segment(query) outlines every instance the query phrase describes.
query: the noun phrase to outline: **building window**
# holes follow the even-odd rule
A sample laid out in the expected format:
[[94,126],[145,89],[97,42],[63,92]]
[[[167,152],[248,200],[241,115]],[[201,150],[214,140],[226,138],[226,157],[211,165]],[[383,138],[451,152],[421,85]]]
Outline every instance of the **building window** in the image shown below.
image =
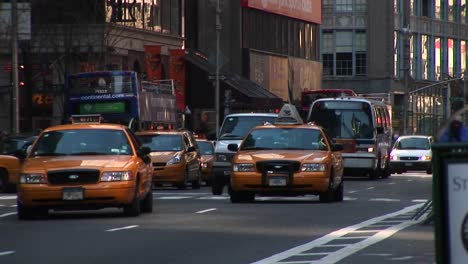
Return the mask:
[[333,5],[332,0],[323,0],[323,8],[322,6],[323,13],[332,13],[333,11]]
[[367,72],[366,54],[367,48],[367,36],[365,32],[356,32],[355,39],[355,43],[356,71],[356,75],[365,75]]
[[351,76],[353,72],[353,62],[352,64],[353,56],[352,50],[353,48],[353,31],[337,31],[336,34],[336,75],[341,76]]
[[454,40],[452,39],[448,39],[448,74],[451,76],[455,75],[454,74],[455,65],[454,54]]
[[429,53],[429,37],[426,35],[422,35],[421,38],[421,55],[422,75],[422,79],[429,79],[429,69],[430,63],[429,58],[430,60]]
[[441,42],[441,38],[438,37],[434,39],[435,55],[435,76],[436,80],[441,80],[441,76],[442,68],[441,69],[442,61],[442,55]]
[[353,11],[353,0],[336,0],[336,11],[339,12],[349,12]]
[[322,54],[323,74],[329,76],[333,75],[334,64],[333,55],[334,51],[333,46],[333,33],[331,32],[326,32],[322,33]]
[[460,0],[460,22],[465,24],[466,22],[467,3],[467,0]]
[[462,40],[460,44],[460,57],[461,73],[465,73],[465,72],[467,69],[466,50],[466,41],[464,40]]
[[443,0],[435,0],[435,18],[438,19],[442,19],[442,3],[441,1]]
[[394,34],[394,49],[393,47],[394,53],[394,76],[398,78],[400,75],[399,68],[400,70],[399,61],[400,63],[399,57],[401,52],[399,48],[399,35],[397,31],[395,31]]
[[455,21],[455,12],[456,6],[455,8],[454,0],[448,0],[448,20],[451,21]]
[[360,12],[364,12],[367,11],[367,0],[355,0],[355,10]]
[[431,16],[429,14],[429,0],[422,0],[422,6],[421,15],[427,17]]

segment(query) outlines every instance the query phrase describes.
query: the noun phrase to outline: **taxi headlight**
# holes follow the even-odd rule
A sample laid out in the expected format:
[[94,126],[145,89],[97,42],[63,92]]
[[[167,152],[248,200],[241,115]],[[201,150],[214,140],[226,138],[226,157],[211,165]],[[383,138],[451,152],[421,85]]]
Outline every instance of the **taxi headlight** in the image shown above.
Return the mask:
[[45,184],[46,182],[46,176],[45,174],[37,173],[32,173],[28,174],[24,173],[26,174],[20,174],[20,179],[19,183],[22,184]]
[[425,161],[430,161],[431,160],[431,156],[425,155],[424,155],[420,157],[420,160]]
[[302,165],[301,170],[303,172],[318,172],[325,171],[325,164],[319,163],[306,163]]
[[167,164],[168,165],[177,164],[181,162],[181,156],[177,155],[178,156],[175,156],[168,161]]
[[390,156],[390,160],[395,160],[393,161],[397,160],[398,160],[398,159],[397,155],[391,154]]
[[254,172],[255,170],[255,165],[250,163],[242,163],[238,164],[233,164],[233,171],[236,172]]
[[105,182],[120,181],[129,181],[134,179],[133,174],[131,171],[113,171],[109,172],[103,172],[101,176],[101,181]]

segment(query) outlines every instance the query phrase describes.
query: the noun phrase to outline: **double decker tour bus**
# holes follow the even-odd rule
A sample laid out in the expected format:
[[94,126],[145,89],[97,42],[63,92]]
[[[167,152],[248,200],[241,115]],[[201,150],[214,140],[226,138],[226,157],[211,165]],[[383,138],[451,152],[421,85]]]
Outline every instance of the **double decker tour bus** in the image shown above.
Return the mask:
[[100,114],[106,122],[117,123],[127,125],[134,130],[143,129],[147,129],[152,125],[164,125],[170,127],[176,127],[177,113],[174,85],[172,80],[161,80],[152,82],[140,80],[136,72],[132,71],[98,71],[96,72],[86,72],[74,74],[68,76],[68,83],[66,108],[68,116],[77,115]]

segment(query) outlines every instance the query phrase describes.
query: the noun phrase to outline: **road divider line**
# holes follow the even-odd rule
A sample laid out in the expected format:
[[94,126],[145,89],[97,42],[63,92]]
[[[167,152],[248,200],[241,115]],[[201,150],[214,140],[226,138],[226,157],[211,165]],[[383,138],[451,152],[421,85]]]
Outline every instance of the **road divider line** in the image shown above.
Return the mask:
[[14,251],[3,251],[5,252],[0,252],[0,256],[8,255],[13,254],[16,252]]
[[200,214],[212,211],[217,210],[216,208],[211,208],[209,209],[198,211],[195,213]]
[[11,212],[9,213],[2,214],[1,213],[0,218],[9,216],[14,215],[18,214],[16,213],[18,212]]
[[371,187],[367,188],[367,190],[371,190],[376,188],[374,187]]
[[129,226],[119,228],[115,228],[107,230],[105,231],[108,232],[112,232],[124,230],[135,228],[140,226],[138,225],[131,225]]
[[0,196],[0,200],[13,200],[17,198],[17,196]]

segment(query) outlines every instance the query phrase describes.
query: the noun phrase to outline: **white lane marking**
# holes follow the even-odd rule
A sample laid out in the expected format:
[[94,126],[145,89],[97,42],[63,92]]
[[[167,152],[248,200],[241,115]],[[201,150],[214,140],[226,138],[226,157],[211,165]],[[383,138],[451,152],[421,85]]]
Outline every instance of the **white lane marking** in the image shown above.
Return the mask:
[[385,257],[392,256],[392,254],[386,253],[366,253],[368,254],[364,254],[362,255],[369,256],[378,256]]
[[158,195],[171,195],[178,194],[190,196],[199,195],[211,195],[211,193],[199,192],[201,193],[193,192],[156,192],[158,191],[154,192],[153,190],[153,194]]
[[376,201],[391,202],[398,202],[402,201],[400,199],[396,199],[382,198],[371,198],[373,199],[369,199],[369,201]]
[[211,208],[209,209],[198,211],[195,213],[200,214],[212,211],[217,210],[216,208]]
[[0,200],[12,200],[17,198],[17,196],[15,195],[13,196],[0,196]]
[[318,248],[327,247],[346,247],[351,245],[353,244],[331,244],[327,245],[322,245],[318,246]]
[[401,260],[409,260],[415,258],[411,256],[406,256],[404,257],[390,258],[390,260],[400,261]]
[[366,239],[371,237],[373,235],[368,235],[370,236],[344,236],[335,238],[335,239],[340,240],[356,239]]
[[346,193],[352,194],[358,192],[356,191],[349,191]]
[[9,216],[14,215],[18,214],[16,213],[18,212],[12,212],[10,213],[1,214],[0,217],[0,218]]
[[117,231],[130,229],[135,228],[140,226],[138,225],[132,225],[128,226],[119,228],[115,228],[106,230],[106,232],[112,232]]
[[371,190],[376,188],[374,187],[371,187],[367,188],[367,190]]
[[350,232],[351,233],[376,233],[382,230],[359,230]]
[[390,182],[392,183],[388,183],[388,185],[395,185],[397,183],[394,182]]
[[205,196],[207,197],[202,197],[196,199],[205,200],[225,200],[231,198],[228,196]]
[[344,200],[347,201],[353,201],[358,199],[356,198],[348,197],[344,197]]
[[5,252],[0,252],[0,256],[9,255],[9,254],[13,254],[16,252],[14,251],[3,251]]
[[193,198],[193,196],[165,196],[161,197],[157,197],[153,199],[164,200],[175,200],[186,199]]
[[427,199],[415,199],[413,200],[412,201],[412,202],[419,203],[424,203],[428,201]]
[[14,208],[18,207],[17,206],[16,204],[14,205],[9,206],[9,207]]
[[412,179],[410,179],[406,181],[410,182],[414,182],[413,181]]
[[[322,246],[327,243],[364,227],[370,226],[374,227],[376,223],[392,217],[411,212],[421,207],[424,204],[418,204],[416,205],[410,206],[396,212],[373,218],[352,226],[346,227],[328,234],[322,237],[312,241],[266,258],[253,263],[251,264],[266,264],[277,263],[283,260],[312,249],[313,248]],[[326,264],[335,263],[342,259],[391,236],[397,232],[412,225],[416,224],[421,221],[406,221],[398,225],[390,226],[386,229],[384,229],[364,240],[357,243],[351,244],[319,260],[313,261],[302,261],[303,263]]]

